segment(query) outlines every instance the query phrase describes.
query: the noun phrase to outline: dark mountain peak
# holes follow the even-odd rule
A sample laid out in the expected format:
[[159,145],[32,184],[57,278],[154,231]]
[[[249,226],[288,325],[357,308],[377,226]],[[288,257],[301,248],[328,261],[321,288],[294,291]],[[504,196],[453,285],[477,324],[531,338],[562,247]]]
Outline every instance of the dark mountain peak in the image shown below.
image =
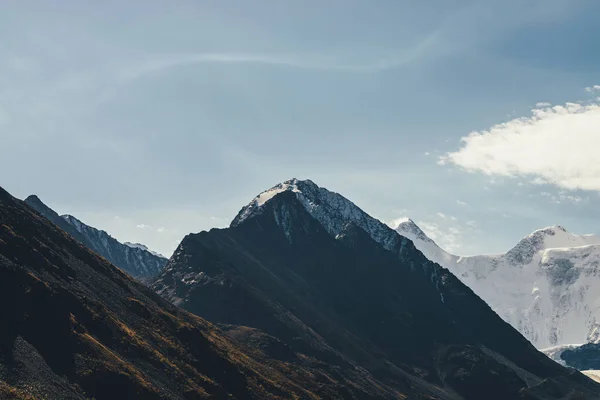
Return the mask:
[[262,192],[258,195],[246,206],[242,208],[231,224],[232,227],[237,226],[247,219],[262,213],[266,204],[279,194],[288,192],[295,193],[302,193],[303,197],[314,198],[314,195],[318,188],[312,181],[308,180],[303,181],[296,178],[292,178],[276,185],[269,189]]
[[294,196],[311,217],[315,220],[334,238],[341,233],[346,225],[351,222],[364,230],[373,240],[381,245],[387,250],[395,252],[401,251],[402,247],[399,243],[399,234],[379,220],[370,216],[351,201],[339,194],[319,186],[310,180],[291,179],[275,186],[259,194],[246,206],[241,210],[233,221],[231,227],[237,226],[245,221],[263,213],[269,203],[283,193],[290,193],[285,196]]
[[260,211],[234,225],[231,229],[236,229],[251,230],[256,233],[269,231],[269,240],[273,240],[277,241],[279,237],[285,237],[285,240],[290,243],[297,240],[307,240],[315,235],[330,236],[323,226],[309,213],[302,201],[295,192],[289,191],[283,191],[274,195],[265,204],[261,206]]
[[30,195],[24,200],[27,203],[35,203],[44,204],[38,196],[34,194]]
[[[565,395],[544,387],[544,382],[567,382],[566,387],[578,387],[568,372],[539,352],[517,332],[502,320],[479,298],[447,270],[426,259],[409,240],[366,213],[349,200],[311,182],[291,179],[260,194],[235,217],[230,228],[213,230],[186,237],[153,287],[164,297],[187,310],[218,323],[245,326],[263,331],[303,356],[296,360],[309,359],[335,370],[348,381],[355,382],[355,371],[363,370],[372,376],[361,379],[345,398],[398,398],[400,392],[408,397],[455,400],[489,399],[500,400],[523,398],[540,400],[559,399]],[[369,397],[364,395],[364,383],[370,380],[380,387]],[[586,399],[595,399],[597,389],[575,389]],[[398,392],[390,397],[388,387]]]
[[79,242],[88,248],[92,248],[92,244],[72,225],[67,221],[59,216],[59,214],[42,202],[38,196],[34,195],[29,195],[23,202],[47,219],[74,238]]
[[44,203],[37,195],[30,195],[23,201],[28,205],[33,208],[37,211],[44,216],[52,215],[53,216],[58,216],[58,214]]

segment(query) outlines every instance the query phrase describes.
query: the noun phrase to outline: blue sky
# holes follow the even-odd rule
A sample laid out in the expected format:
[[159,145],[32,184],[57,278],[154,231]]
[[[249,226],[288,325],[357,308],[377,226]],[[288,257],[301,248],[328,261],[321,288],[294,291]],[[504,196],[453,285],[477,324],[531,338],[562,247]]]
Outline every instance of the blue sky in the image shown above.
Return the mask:
[[228,224],[240,208],[261,191],[291,177],[306,178],[346,196],[373,215],[387,222],[410,216],[447,249],[462,254],[502,252],[534,229],[559,223],[575,233],[598,233],[598,185],[594,145],[600,145],[600,121],[598,113],[600,47],[598,21],[600,2],[580,0],[483,1],[439,0],[420,2],[382,0],[270,1],[88,2],[63,1],[55,2],[2,2],[0,14],[0,183],[19,198],[34,193],[59,212],[70,213],[122,240],[138,241],[168,255],[185,234]]

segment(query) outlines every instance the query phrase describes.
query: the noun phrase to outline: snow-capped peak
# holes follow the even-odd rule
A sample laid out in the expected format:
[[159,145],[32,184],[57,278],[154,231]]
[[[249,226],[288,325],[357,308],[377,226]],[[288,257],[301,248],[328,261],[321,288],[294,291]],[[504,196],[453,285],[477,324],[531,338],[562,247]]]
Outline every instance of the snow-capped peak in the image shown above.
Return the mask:
[[517,245],[507,252],[506,255],[511,264],[516,265],[527,264],[531,262],[536,254],[541,251],[550,249],[579,247],[589,245],[600,244],[600,236],[592,235],[577,235],[570,233],[562,226],[553,226],[537,230],[520,240]]
[[286,191],[290,191],[300,193],[301,191],[298,187],[299,182],[303,186],[316,186],[311,180],[302,181],[294,178],[278,184],[273,187],[272,188],[262,192],[258,195],[246,206],[238,214],[231,224],[232,227],[238,225],[253,215],[260,214],[264,205],[278,194]]
[[427,242],[433,242],[433,240],[428,237],[412,219],[408,218],[401,219],[395,230],[402,235],[407,237],[414,241],[414,239],[418,239]]
[[584,246],[594,244],[600,244],[600,236],[594,235],[578,235],[570,233],[564,227],[557,225],[537,230],[525,237],[523,240],[534,238],[540,238],[544,249],[552,248],[575,247]]
[[333,237],[337,237],[348,223],[353,223],[364,230],[376,241],[381,244],[387,249],[392,249],[397,240],[397,233],[382,222],[370,216],[349,200],[339,194],[320,187],[310,180],[299,180],[294,178],[279,184],[259,194],[246,206],[241,210],[230,225],[234,227],[254,216],[262,213],[269,201],[282,192],[292,192],[312,217],[316,219]]

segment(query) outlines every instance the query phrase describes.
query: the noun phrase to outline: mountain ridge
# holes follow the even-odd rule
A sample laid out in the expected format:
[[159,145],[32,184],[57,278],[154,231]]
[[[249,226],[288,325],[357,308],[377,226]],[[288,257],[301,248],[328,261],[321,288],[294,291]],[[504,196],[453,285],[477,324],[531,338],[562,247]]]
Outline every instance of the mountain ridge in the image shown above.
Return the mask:
[[138,279],[150,279],[157,275],[167,262],[167,258],[149,250],[143,245],[135,247],[121,243],[105,231],[89,226],[70,214],[60,216],[53,210],[41,201],[37,195],[31,195],[24,200],[24,202],[45,217],[90,249],[104,257],[112,263]]

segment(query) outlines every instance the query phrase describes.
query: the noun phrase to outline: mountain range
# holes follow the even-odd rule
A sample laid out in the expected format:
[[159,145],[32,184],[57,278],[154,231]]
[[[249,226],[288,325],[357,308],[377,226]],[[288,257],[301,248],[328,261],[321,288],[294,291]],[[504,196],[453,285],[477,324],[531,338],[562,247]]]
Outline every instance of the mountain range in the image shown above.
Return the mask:
[[[67,232],[0,188],[0,398],[25,400],[50,399],[80,400],[125,399],[244,399],[318,399],[353,398],[345,394],[362,386],[374,393],[380,393],[378,383],[363,370],[352,371],[355,382],[350,383],[334,370],[329,371],[321,364],[300,358],[275,338],[250,328],[237,327],[238,334],[249,339],[244,342],[231,338],[215,325],[174,306],[72,237]],[[591,393],[596,389],[583,382],[582,386]],[[375,395],[360,397],[374,400]]]
[[[308,181],[289,180],[258,195],[236,215],[229,228],[187,235],[166,265],[147,288],[94,250],[89,238],[100,240],[73,217],[61,217],[46,207],[42,212],[34,210],[44,204],[31,197],[23,203],[0,188],[0,398],[30,399],[45,398],[76,399],[324,399],[551,400],[556,399],[589,400],[600,398],[600,386],[576,370],[565,368],[544,355],[496,313],[449,270],[427,259],[411,240],[365,213],[350,200]],[[138,244],[120,245],[152,254]]]
[[447,269],[427,259],[410,240],[364,212],[349,200],[311,182],[293,179],[282,183],[260,194],[238,213],[228,228],[187,235],[152,286],[161,296],[184,309],[218,324],[231,337],[244,343],[257,343],[245,330],[262,332],[278,339],[287,351],[263,345],[274,356],[321,365],[347,382],[343,398],[494,399],[536,399],[599,398],[599,388],[577,371],[565,369],[541,353]]
[[167,262],[167,258],[157,253],[150,251],[146,246],[136,243],[120,243],[106,232],[87,225],[70,214],[60,216],[53,210],[46,205],[35,195],[31,195],[24,200],[24,202],[45,217],[90,249],[103,257],[135,278],[142,280],[147,280],[157,276]]
[[442,249],[432,240],[411,220],[407,219],[398,225],[397,232],[413,241],[416,247],[429,259],[449,269],[485,301],[505,320],[518,330],[538,348],[542,349],[556,346],[598,342],[600,334],[600,236],[592,235],[581,236],[570,233],[563,227],[555,226],[538,230],[520,240],[514,247],[504,254],[462,257],[451,254]]

